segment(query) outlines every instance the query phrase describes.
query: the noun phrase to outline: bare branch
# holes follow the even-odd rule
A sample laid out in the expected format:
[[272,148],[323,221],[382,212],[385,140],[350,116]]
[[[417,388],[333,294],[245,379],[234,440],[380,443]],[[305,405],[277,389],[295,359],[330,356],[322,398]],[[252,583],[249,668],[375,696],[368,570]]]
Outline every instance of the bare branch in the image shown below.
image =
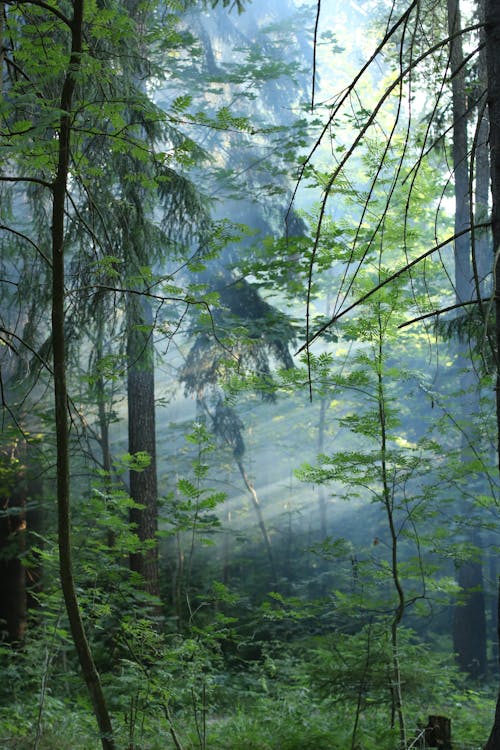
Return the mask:
[[439,250],[453,242],[459,237],[476,229],[485,228],[490,226],[491,222],[486,222],[477,224],[473,227],[468,227],[462,231],[449,237],[413,260],[394,273],[389,276],[383,281],[375,286],[342,311],[332,317],[329,322],[320,327],[307,342],[300,347],[296,352],[297,355],[306,349],[331,326],[348,313],[363,303],[379,290],[389,284],[423,260]]
[[[52,376],[53,371],[48,362],[40,355],[38,351],[28,344],[24,339],[13,332],[6,329],[2,326],[0,326],[0,334],[3,334],[9,338],[13,338],[21,344],[25,348],[39,361],[43,368],[49,372]],[[16,354],[20,353],[8,342],[8,339],[4,339],[2,335],[2,339]]]
[[398,329],[401,329],[426,319],[436,316],[467,306],[481,304],[490,300],[490,298],[479,298],[454,304],[443,308],[438,309],[428,313],[424,314],[398,325]]
[[53,186],[52,183],[47,181],[40,178],[19,176],[12,176],[0,175],[0,182],[25,182],[37,184],[41,185],[48,188],[52,190]]
[[317,0],[316,13],[315,25],[314,29],[313,48],[313,56],[312,79],[311,107],[311,111],[314,111],[315,90],[316,80],[317,56],[317,45],[318,31],[321,8],[321,0]]
[[292,195],[287,215],[290,211],[306,168],[322,141],[324,136],[328,131],[333,121],[352,91],[368,69],[384,48],[387,43],[396,32],[400,26],[411,13],[418,4],[419,0],[413,0],[406,12],[397,21],[386,34],[369,59],[354,78],[344,92],[334,107],[315,144],[302,165],[298,176],[297,183]]
[[[438,42],[408,64],[405,68],[400,67],[400,72],[382,94],[366,120],[360,128],[357,135],[337,165],[325,186],[320,204],[317,224],[309,265],[307,284],[306,315],[306,343],[298,352],[308,348],[309,344],[319,335],[321,331],[316,334],[311,338],[309,334],[310,328],[310,307],[313,270],[319,245],[323,221],[325,216],[327,203],[337,178],[358,148],[370,128],[374,124],[381,109],[393,92],[420,63],[440,49],[448,45],[453,39],[471,31],[482,28],[483,24],[474,24]],[[396,22],[387,33],[370,58],[351,82],[333,109],[320,135],[301,168],[289,206],[287,214],[289,213],[306,168],[328,129],[359,81],[396,31],[403,25],[405,27],[414,8],[418,6],[418,2],[412,2],[408,9]],[[382,159],[378,169],[382,169],[384,161]],[[323,330],[332,324],[328,323]]]
[[6,0],[6,4],[10,5],[15,4],[16,6],[25,5],[32,5],[46,10],[67,25],[69,29],[72,29],[72,24],[71,20],[60,11],[56,6],[43,2],[43,0],[15,0],[15,3],[11,0]]
[[0,224],[0,230],[6,231],[22,239],[31,245],[36,251],[51,268],[51,264],[52,265],[50,260],[43,252],[37,244],[29,237],[23,233],[8,226]]

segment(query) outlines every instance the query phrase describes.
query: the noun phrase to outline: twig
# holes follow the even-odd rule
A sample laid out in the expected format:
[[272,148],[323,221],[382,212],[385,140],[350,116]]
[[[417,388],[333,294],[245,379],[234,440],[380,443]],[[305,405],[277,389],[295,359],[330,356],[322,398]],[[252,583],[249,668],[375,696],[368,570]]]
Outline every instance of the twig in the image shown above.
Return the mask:
[[364,302],[383,287],[392,282],[401,275],[438,250],[453,242],[457,238],[475,229],[488,227],[492,224],[489,222],[477,224],[473,227],[468,227],[460,232],[449,237],[445,240],[427,251],[389,276],[383,281],[373,287],[370,291],[363,295],[342,311],[332,317],[329,322],[320,327],[308,340],[308,341],[299,348],[295,354],[299,354],[306,349],[325,331],[342,317]]
[[314,111],[315,89],[316,76],[317,62],[317,40],[319,23],[321,7],[321,0],[317,0],[316,13],[315,25],[314,29],[313,50],[312,82],[311,105],[311,112]]
[[485,298],[476,299],[458,303],[426,313],[417,317],[398,325],[398,329],[401,329],[428,318],[442,314],[470,305],[478,304],[490,301],[489,297]]

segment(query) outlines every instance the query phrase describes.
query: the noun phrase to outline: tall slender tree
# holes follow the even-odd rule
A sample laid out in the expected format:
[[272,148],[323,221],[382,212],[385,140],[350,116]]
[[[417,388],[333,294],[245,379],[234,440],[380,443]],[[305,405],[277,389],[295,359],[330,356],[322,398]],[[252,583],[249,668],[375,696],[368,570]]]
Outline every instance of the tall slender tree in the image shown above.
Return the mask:
[[75,0],[72,17],[64,21],[71,31],[71,50],[68,62],[68,67],[63,79],[60,98],[60,108],[61,114],[58,128],[57,167],[52,186],[52,330],[57,466],[58,537],[61,583],[72,634],[99,728],[103,750],[114,750],[115,745],[110,717],[99,677],[85,631],[74,580],[71,539],[70,500],[70,464],[68,398],[66,381],[65,288],[65,211],[70,163],[73,99],[80,71],[83,47],[84,0]]
[[[37,3],[8,3],[7,24],[12,47],[4,57],[9,83],[9,102],[1,101],[7,159],[5,172],[1,175],[2,185],[35,185],[45,193],[39,203],[49,212],[51,233],[47,239],[42,234],[34,240],[12,220],[8,230],[44,259],[51,279],[52,326],[47,343],[53,354],[53,368],[47,367],[53,377],[57,447],[58,534],[61,580],[71,631],[98,724],[102,747],[112,750],[114,741],[109,714],[84,627],[74,579],[71,530],[70,431],[74,415],[69,415],[70,396],[68,386],[68,331],[78,339],[90,317],[88,301],[107,294],[126,294],[127,298],[139,298],[146,289],[135,281],[148,276],[143,254],[134,259],[134,266],[123,280],[131,285],[110,290],[109,279],[111,240],[115,233],[112,209],[117,201],[140,200],[139,182],[149,180],[157,186],[153,176],[134,172],[135,185],[127,192],[130,181],[124,173],[122,183],[107,179],[108,192],[97,193],[105,181],[106,155],[135,156],[134,170],[142,158],[157,167],[142,135],[143,126],[165,118],[142,91],[134,88],[129,79],[109,73],[105,61],[113,60],[115,71],[131,55],[136,21],[122,8],[115,8],[102,18],[97,9],[80,0],[75,0],[68,15],[58,8]],[[88,237],[84,254],[79,256],[74,245],[75,227]],[[130,329],[134,335],[147,327],[147,342],[151,340],[151,327],[138,315]],[[139,237],[145,214],[139,210],[130,234]],[[128,352],[134,365],[142,350],[135,340]],[[163,195],[168,195],[175,215],[177,194],[163,185]],[[141,445],[139,449],[154,456],[154,432],[151,444]],[[6,339],[20,340],[16,329],[5,330]],[[155,564],[149,584],[153,594],[157,589]],[[162,178],[171,185],[174,171],[163,169]],[[78,274],[84,264],[97,268],[94,273]],[[93,105],[96,85],[102,104]],[[135,121],[126,121],[122,111],[133,113]],[[14,197],[27,203],[25,190]],[[123,220],[119,233],[132,228]],[[77,306],[87,294],[87,308]],[[51,32],[50,43],[44,39],[48,28]],[[76,288],[70,297],[68,290],[73,283]],[[32,354],[45,361],[32,347]],[[105,195],[113,199],[104,204]],[[132,237],[127,251],[132,252]]]
[[[455,293],[459,314],[463,316],[462,304],[470,301],[481,293],[481,284],[476,291],[474,282],[472,248],[472,234],[473,214],[471,210],[473,204],[469,141],[467,130],[466,73],[461,33],[462,26],[459,0],[447,0],[448,33],[450,40],[450,71],[452,94],[452,157],[455,195],[454,228],[456,238],[454,243]],[[482,564],[482,556],[479,550],[477,530],[471,539],[477,550],[473,559],[458,560],[458,581],[462,594],[462,600],[454,610],[453,643],[460,667],[476,676],[487,673],[485,605]],[[474,434],[474,415],[478,410],[479,385],[469,361],[470,351],[465,335],[460,335],[457,343],[458,347],[457,363],[460,394],[468,394],[466,399],[460,398],[462,433],[462,458],[465,463],[473,458],[470,446],[478,443],[478,436]],[[469,637],[472,631],[475,638]]]
[[[451,49],[451,72],[453,120],[449,127],[453,134],[453,173],[456,201],[455,230],[448,238],[413,259],[408,257],[394,273],[390,274],[352,304],[340,304],[328,322],[307,336],[306,348],[330,326],[389,284],[398,283],[404,273],[416,278],[425,260],[441,249],[453,244],[455,248],[455,277],[453,288],[456,297],[449,309],[460,309],[463,315],[478,303],[476,296],[482,292],[482,279],[493,269],[495,287],[499,280],[496,259],[499,245],[498,222],[499,150],[499,34],[500,9],[497,2],[487,2],[486,7],[487,96],[489,109],[494,261],[489,268],[478,272],[479,258],[471,255],[471,238],[473,231],[475,241],[488,222],[473,227],[474,206],[484,213],[485,197],[484,181],[480,183],[479,197],[473,198],[471,171],[468,166],[471,144],[468,136],[467,121],[473,108],[478,105],[480,119],[484,99],[482,91],[467,100],[463,77],[470,62],[478,53],[478,46],[466,59],[460,51],[463,37],[477,40],[482,21],[461,28],[458,3],[447,3],[449,25],[447,31],[429,44],[427,38],[419,49],[415,44],[424,19],[425,6],[419,2],[411,2],[400,15],[392,14],[379,45],[332,109],[324,130],[314,150],[318,147],[328,128],[340,115],[342,108],[372,64],[395,40],[399,55],[395,77],[385,88],[374,104],[367,107],[351,144],[345,148],[324,184],[320,208],[320,227],[317,232],[310,268],[310,279],[314,268],[323,219],[326,215],[330,197],[338,186],[353,155],[357,153],[388,105],[391,95],[399,89],[399,97],[389,134],[387,146],[377,158],[378,170],[362,210],[363,220],[370,207],[370,200],[392,147],[398,121],[405,127],[400,114],[406,113],[405,143],[409,143],[411,132],[409,125],[415,118],[411,97],[422,64],[433,61],[436,74],[442,83],[435,88],[436,94],[428,118],[430,124],[420,137],[420,157],[414,161],[413,172],[415,178],[427,158],[433,154],[442,134],[439,119],[441,96],[446,87],[442,50]],[[462,568],[462,588],[470,600],[463,612],[473,613],[479,636],[474,653],[465,650],[462,637],[456,631],[456,642],[463,658],[463,666],[471,670],[471,661],[477,661],[476,668],[485,670],[484,624],[481,569],[479,561],[470,560],[474,571],[471,579],[469,561]],[[495,294],[496,338],[492,353],[497,375],[497,414],[500,414],[498,391],[499,312],[498,300]],[[500,709],[497,709],[495,723],[487,748],[491,750],[500,746]],[[404,239],[408,236],[406,228],[415,217],[409,196],[403,231]],[[461,398],[467,401],[467,415],[476,418],[468,384]],[[462,366],[473,371],[474,364],[462,351]],[[367,258],[365,253],[354,265],[354,279]],[[408,85],[410,105],[406,108],[403,104],[403,85]],[[475,437],[469,437],[468,448],[473,444],[477,456],[481,448]],[[437,315],[435,307],[430,313],[418,314],[417,321]],[[388,208],[397,193],[389,190],[387,202]],[[385,221],[385,212],[373,235]],[[475,471],[471,469],[470,482],[475,481]],[[484,336],[488,338],[488,330],[485,326]],[[438,210],[436,227],[441,217]],[[481,303],[484,314],[488,307]],[[430,131],[438,138],[430,139]],[[489,464],[486,456],[482,466]],[[474,156],[478,155],[477,149],[472,149]],[[467,460],[465,467],[474,465]]]
[[[500,284],[500,266],[498,262],[498,255],[500,251],[500,4],[494,0],[485,0],[485,32],[487,71],[487,94],[490,129],[489,139],[491,179],[492,209],[491,217],[492,227],[494,262],[493,266],[494,282],[494,289],[498,289]],[[495,321],[496,343],[495,353],[496,373],[497,452],[498,466],[500,471],[500,296],[495,293]],[[489,737],[485,746],[485,750],[500,750],[500,689],[499,691],[493,725]],[[500,589],[498,601],[500,608]],[[498,635],[500,642],[500,629]]]

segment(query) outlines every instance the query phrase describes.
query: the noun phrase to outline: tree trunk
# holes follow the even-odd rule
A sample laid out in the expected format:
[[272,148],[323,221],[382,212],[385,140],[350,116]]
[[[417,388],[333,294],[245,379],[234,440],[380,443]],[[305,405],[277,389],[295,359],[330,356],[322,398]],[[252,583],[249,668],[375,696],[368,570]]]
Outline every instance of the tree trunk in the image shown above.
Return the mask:
[[[105,334],[106,306],[104,302],[104,296],[100,295],[95,302],[95,322],[97,327],[94,345],[96,361],[95,397],[97,404],[99,432],[98,433],[98,441],[101,449],[102,463],[102,468],[104,472],[104,485],[106,494],[111,495],[113,487],[112,474],[112,460],[109,429],[110,421],[110,408],[112,408],[113,396],[106,389],[104,377],[100,366],[105,356]],[[108,545],[110,549],[115,546],[115,534],[112,529],[108,529],[107,536]]]
[[[450,60],[453,112],[453,157],[455,200],[455,234],[461,234],[455,241],[454,253],[455,269],[455,291],[457,304],[471,300],[474,292],[470,234],[466,231],[471,225],[470,173],[468,156],[467,113],[464,58],[460,34],[461,24],[459,0],[447,0],[448,30],[450,38]],[[485,673],[487,665],[486,652],[486,631],[482,567],[482,558],[459,561],[458,580],[464,602],[455,607],[453,631],[453,645],[460,668],[475,676]],[[469,345],[459,336],[457,363],[461,392],[468,395],[460,400],[461,418],[464,425],[462,436],[462,459],[465,465],[471,458],[470,445],[475,443],[476,438],[472,433],[472,414],[478,410],[478,385],[469,361]],[[461,502],[463,512],[468,514],[472,510]]]
[[43,537],[45,530],[45,519],[43,501],[43,484],[40,474],[40,468],[32,454],[31,446],[27,444],[27,498],[26,521],[27,544],[29,551],[29,564],[26,568],[27,604],[28,611],[37,609],[39,605],[39,595],[43,589],[43,566],[41,553],[32,549],[35,545],[38,549],[43,548]]
[[[325,542],[328,537],[327,512],[327,496],[325,488],[323,484],[320,484],[318,489],[319,499],[319,511],[320,533],[319,538],[321,542]],[[318,454],[322,454],[324,451],[325,425],[326,421],[326,414],[328,401],[327,397],[323,395],[320,402],[320,409],[318,429]]]
[[71,537],[68,398],[66,383],[65,296],[64,239],[65,207],[70,155],[71,125],[71,111],[75,84],[75,73],[79,71],[82,49],[84,0],[74,0],[71,27],[72,35],[71,56],[67,73],[62,88],[60,105],[61,115],[58,133],[58,163],[56,175],[52,187],[52,328],[57,466],[57,494],[59,561],[61,584],[73,640],[90,696],[99,729],[103,750],[115,750],[111,723],[101,684],[84,628],[74,582]]
[[475,678],[485,675],[487,668],[485,603],[482,562],[474,560],[464,562],[460,567],[458,573],[458,582],[462,595],[462,600],[455,608],[453,628],[453,643],[459,667]]
[[[4,456],[6,463],[4,474],[8,477],[6,486],[1,488],[3,496],[0,500],[0,627],[1,639],[13,644],[18,644],[23,641],[26,625],[26,611],[27,607],[25,570],[20,557],[25,548],[26,538],[26,514],[25,481],[21,473],[22,469],[17,466],[18,448],[13,448],[9,455]],[[9,462],[15,464],[10,469]]]
[[[478,80],[476,97],[479,103],[478,108],[478,119],[475,140],[475,224],[484,224],[489,220],[490,179],[490,167],[488,145],[489,126],[487,109],[484,94],[487,88],[487,72],[486,51],[484,45],[478,52]],[[490,296],[491,290],[492,266],[492,248],[490,230],[484,227],[479,230],[475,230],[472,235],[474,242],[473,246],[474,286],[478,298]],[[485,0],[478,0],[478,20],[483,23],[485,18]],[[480,44],[485,45],[485,33],[484,28],[480,31]]]
[[145,548],[138,552],[132,553],[130,557],[130,568],[142,576],[145,590],[152,595],[159,597],[158,555],[157,540],[158,518],[158,502],[156,456],[155,407],[154,352],[151,307],[147,299],[134,294],[128,299],[127,336],[127,348],[128,378],[127,382],[129,453],[145,452],[149,457],[149,465],[141,471],[130,470],[130,492],[132,500],[143,507],[130,509],[130,519],[141,541],[145,543]]
[[454,37],[450,43],[450,70],[452,78],[453,126],[453,160],[455,199],[455,234],[464,233],[455,240],[454,247],[455,273],[455,292],[458,303],[467,301],[471,299],[472,286],[472,273],[470,255],[470,238],[468,233],[463,231],[468,229],[470,225],[470,206],[469,173],[466,105],[465,72],[461,36],[453,36],[460,33],[461,27],[459,0],[447,0],[448,28],[449,36]]
[[[487,74],[488,106],[490,129],[490,158],[492,205],[492,229],[494,254],[496,258],[500,250],[500,3],[496,0],[485,0]],[[495,286],[496,347],[496,371],[497,375],[496,390],[497,430],[497,447],[500,469],[500,366],[499,362],[500,342],[500,295],[498,291],[500,287],[500,264],[496,262],[494,266]],[[500,750],[500,694],[499,692],[493,726],[489,738],[485,746],[485,750]]]
[[257,516],[258,523],[264,542],[270,566],[271,574],[274,585],[277,585],[277,574],[274,559],[271,541],[266,525],[262,511],[262,508],[258,496],[254,487],[248,476],[240,459],[235,459],[239,470],[245,485],[250,495],[251,501]]
[[[484,750],[500,750],[500,693],[499,691],[496,707],[493,726],[490,735],[486,744]],[[497,631],[498,641],[500,644],[500,579],[499,577],[497,592],[497,607],[498,605],[497,616],[498,629]],[[500,35],[499,33],[498,41],[500,42]]]

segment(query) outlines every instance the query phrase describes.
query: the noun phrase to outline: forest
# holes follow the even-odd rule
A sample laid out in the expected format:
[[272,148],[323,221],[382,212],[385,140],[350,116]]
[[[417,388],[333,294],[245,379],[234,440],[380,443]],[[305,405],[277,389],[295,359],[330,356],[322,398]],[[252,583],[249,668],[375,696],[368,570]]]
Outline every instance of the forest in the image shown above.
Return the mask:
[[499,590],[500,511],[500,263],[500,1],[485,0],[224,0],[0,0],[0,750],[412,750],[500,750]]

